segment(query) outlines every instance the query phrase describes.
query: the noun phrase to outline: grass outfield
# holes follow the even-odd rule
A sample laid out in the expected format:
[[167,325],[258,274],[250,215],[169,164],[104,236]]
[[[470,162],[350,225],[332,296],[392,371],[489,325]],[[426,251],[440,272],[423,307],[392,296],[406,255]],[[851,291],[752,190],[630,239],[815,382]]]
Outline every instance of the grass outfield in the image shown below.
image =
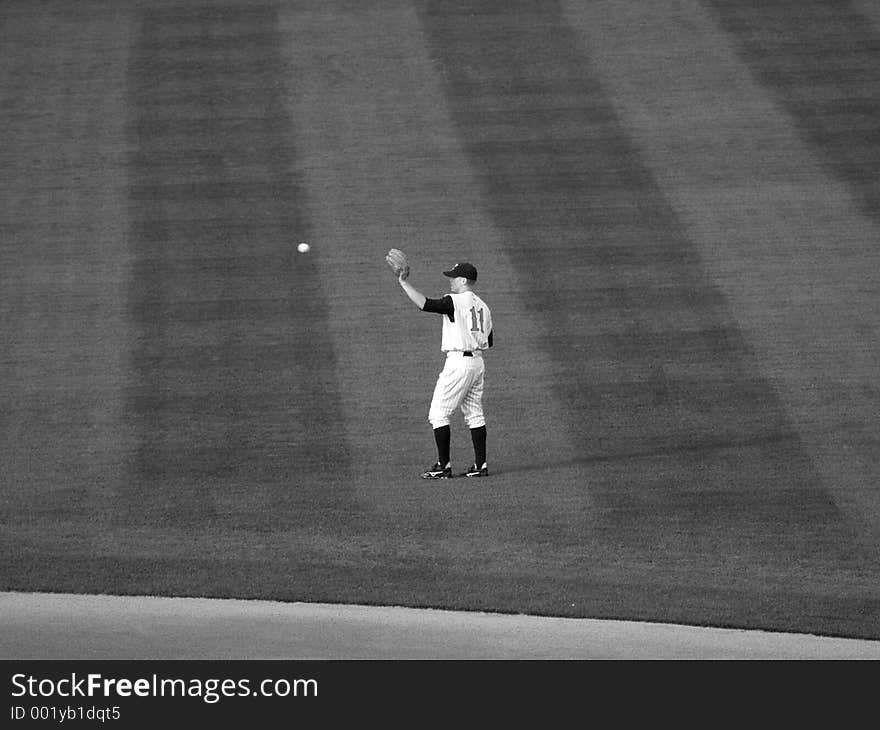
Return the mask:
[[[880,638],[880,518],[878,288],[877,89],[863,73],[878,66],[880,27],[854,5],[804,2],[795,15],[768,2],[679,2],[668,12],[613,2],[214,2],[13,2],[0,7],[0,118],[3,122],[0,270],[3,341],[0,437],[0,590],[203,596],[391,605],[654,621]],[[497,345],[486,359],[491,479],[425,484],[416,477],[434,458],[427,406],[440,361],[438,320],[411,307],[382,262],[392,245],[411,255],[414,284],[431,296],[445,290],[441,269],[468,258],[480,269],[479,290],[494,311]],[[472,459],[465,427],[453,424],[453,456],[460,470]]]

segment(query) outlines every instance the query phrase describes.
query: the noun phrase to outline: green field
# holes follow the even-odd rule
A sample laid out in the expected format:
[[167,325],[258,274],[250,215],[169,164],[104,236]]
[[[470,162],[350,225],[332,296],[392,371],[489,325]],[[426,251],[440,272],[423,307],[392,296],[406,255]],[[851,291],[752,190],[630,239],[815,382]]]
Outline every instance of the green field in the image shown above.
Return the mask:
[[[0,332],[0,590],[203,596],[419,606],[766,629],[880,639],[880,81],[880,12],[866,1],[684,0],[663,4],[564,0],[37,1],[7,0],[0,5]],[[414,285],[432,297],[447,290],[441,270],[467,259],[480,271],[478,291],[492,307],[497,344],[486,357],[490,479],[425,483],[417,475],[436,458],[426,409],[441,361],[439,318],[414,310],[383,262],[391,246],[407,251]],[[458,472],[473,458],[462,420],[453,423],[453,458]]]

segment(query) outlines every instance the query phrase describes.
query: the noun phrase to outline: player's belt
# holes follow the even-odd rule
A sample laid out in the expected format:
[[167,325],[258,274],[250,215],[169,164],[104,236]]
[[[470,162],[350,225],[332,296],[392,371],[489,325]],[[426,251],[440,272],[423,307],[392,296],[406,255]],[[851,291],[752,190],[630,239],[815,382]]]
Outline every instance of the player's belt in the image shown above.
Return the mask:
[[471,351],[463,351],[462,354],[463,356],[468,357],[473,357],[473,352]]

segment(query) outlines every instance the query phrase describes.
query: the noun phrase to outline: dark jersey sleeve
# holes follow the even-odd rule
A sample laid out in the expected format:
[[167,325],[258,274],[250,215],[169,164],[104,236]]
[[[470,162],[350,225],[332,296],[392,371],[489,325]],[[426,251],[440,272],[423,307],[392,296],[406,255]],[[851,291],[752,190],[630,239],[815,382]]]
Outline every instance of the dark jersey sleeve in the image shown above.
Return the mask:
[[449,316],[450,320],[454,322],[454,303],[449,294],[440,299],[435,299],[427,298],[421,311],[443,314]]

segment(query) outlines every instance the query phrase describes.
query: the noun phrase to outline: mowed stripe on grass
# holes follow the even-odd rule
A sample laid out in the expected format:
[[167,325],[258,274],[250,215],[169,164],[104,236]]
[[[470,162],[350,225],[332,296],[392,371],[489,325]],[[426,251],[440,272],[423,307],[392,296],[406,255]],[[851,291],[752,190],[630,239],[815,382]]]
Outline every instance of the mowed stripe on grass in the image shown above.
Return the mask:
[[[129,231],[135,257],[128,313],[139,339],[132,347],[129,427],[138,437],[124,492],[91,524],[62,523],[14,541],[7,587],[138,592],[417,605],[577,616],[635,618],[861,635],[876,633],[876,601],[866,586],[839,513],[823,491],[773,389],[761,375],[735,318],[615,111],[609,94],[558,4],[419,4],[368,5],[318,2],[290,7],[229,2],[195,7],[166,3],[140,8],[130,71]],[[418,282],[427,290],[462,249],[481,266],[481,288],[499,312],[499,349],[489,355],[490,454],[509,456],[486,483],[460,480],[436,489],[412,479],[432,446],[424,412],[435,376],[439,326],[405,300],[380,260],[387,248],[412,241]],[[819,567],[839,582],[833,595],[812,587]],[[305,260],[291,251],[303,229],[315,248]],[[296,318],[314,304],[314,328]],[[470,447],[459,428],[458,454]],[[53,575],[33,579],[44,565]]]
[[[3,575],[13,582],[28,570],[21,563],[31,537],[41,540],[54,533],[54,525],[69,520],[92,520],[103,512],[118,482],[124,479],[129,433],[124,422],[127,376],[126,280],[129,263],[126,238],[124,95],[131,26],[128,16],[102,3],[84,3],[73,11],[66,5],[42,6],[37,14],[32,3],[10,2],[0,7],[0,91],[2,95],[0,161],[3,173],[0,183],[0,428],[0,552]],[[86,553],[98,536],[88,531],[82,537]],[[34,574],[41,579],[47,572],[37,560]]]
[[229,4],[203,7],[158,6],[139,13],[140,34],[130,66],[132,177],[129,196],[135,254],[130,310],[139,341],[131,362],[138,381],[129,403],[141,443],[129,478],[129,519],[165,524],[193,521],[259,527],[321,521],[322,509],[344,501],[349,460],[338,402],[335,354],[326,332],[327,308],[314,258],[296,253],[296,241],[309,239],[310,230],[293,141],[294,122],[278,94],[283,82],[276,9],[271,5]]
[[876,6],[864,14],[859,2],[831,3],[826,0],[805,0],[794,6],[781,0],[759,3],[742,0],[710,0],[707,4],[721,29],[727,34],[749,69],[787,113],[794,127],[811,151],[833,176],[848,186],[864,213],[880,224],[880,92],[880,30],[870,18],[880,16]]
[[[535,415],[553,407],[551,358],[542,339],[540,316],[516,287],[517,277],[508,257],[507,243],[484,210],[480,186],[446,109],[442,79],[425,43],[418,16],[409,2],[342,11],[346,3],[316,3],[311,10],[292,10],[283,16],[289,63],[290,103],[297,120],[314,235],[314,252],[328,293],[329,321],[338,353],[349,438],[359,454],[354,482],[364,506],[421,522],[433,515],[441,524],[470,518],[461,512],[506,509],[474,482],[422,483],[417,476],[437,455],[427,414],[436,375],[443,366],[439,316],[416,311],[382,260],[390,246],[403,248],[412,262],[411,282],[428,296],[438,297],[448,292],[448,280],[440,273],[462,259],[472,261],[479,268],[478,290],[495,311],[497,347],[487,353],[486,407],[493,492],[505,485],[529,483],[535,469],[571,471],[576,452],[565,420],[532,421]],[[453,458],[456,471],[462,471],[474,458],[468,429],[458,413],[453,424]],[[505,491],[516,502],[510,508],[532,513],[542,509],[544,488]],[[438,554],[457,553],[460,547],[435,545]]]
[[[23,177],[55,203],[44,208],[22,200],[20,218],[45,216],[52,239],[35,241],[37,256],[31,262],[27,246],[7,251],[11,265],[34,271],[14,290],[20,300],[47,299],[35,316],[41,343],[28,345],[22,317],[20,345],[32,348],[34,361],[16,367],[45,362],[49,375],[37,382],[9,379],[12,397],[31,401],[25,410],[16,406],[4,448],[19,464],[3,496],[6,588],[285,597],[320,597],[325,552],[338,553],[334,535],[322,531],[328,522],[341,529],[349,515],[348,451],[339,421],[333,349],[325,335],[323,293],[310,258],[298,258],[290,238],[308,235],[289,135],[293,125],[277,95],[280,64],[272,52],[277,26],[273,5],[229,4],[186,8],[169,2],[146,8],[127,5],[86,16],[50,5],[48,14],[4,26],[25,48],[44,39],[46,17],[64,22],[53,36],[74,39],[35,59],[29,86],[40,94],[19,96],[22,115],[65,122],[61,131],[34,124],[12,157]],[[26,165],[34,151],[68,164],[38,177]],[[72,296],[58,298],[59,281],[66,281]],[[53,239],[64,230],[67,252]],[[71,211],[57,203],[70,195]]]
[[[592,587],[593,595],[614,591],[624,612],[650,610],[681,620],[724,620],[730,611],[759,621],[812,623],[834,603],[842,615],[876,611],[876,596],[867,589],[859,559],[852,560],[852,532],[816,476],[800,437],[720,289],[703,268],[700,249],[694,245],[615,109],[608,86],[627,79],[600,75],[559,4],[423,2],[423,21],[447,83],[448,102],[475,168],[481,172],[488,208],[497,227],[511,236],[508,249],[524,292],[545,319],[548,348],[555,356],[558,402],[569,406],[558,413],[582,442],[583,485],[599,508],[597,534],[589,536],[619,561],[613,583]],[[842,603],[829,587],[840,579],[856,591],[852,605]],[[804,577],[814,571],[823,576],[821,590]],[[843,615],[834,625],[852,627],[860,622]],[[585,581],[596,568],[588,559],[582,569]]]
[[139,381],[129,402],[141,443],[129,477],[130,519],[166,524],[201,523],[277,529],[299,522],[320,523],[326,509],[344,500],[348,453],[340,426],[333,345],[324,337],[326,306],[313,259],[296,253],[296,240],[308,239],[309,227],[296,170],[292,120],[277,93],[282,81],[276,11],[272,5],[231,4],[201,7],[158,6],[140,13],[140,35],[131,64],[132,140],[130,203],[136,261],[132,279],[130,314],[140,337],[131,363]]
[[[708,274],[724,294],[748,342],[758,356],[758,368],[773,385],[828,494],[844,511],[857,543],[876,552],[880,525],[880,507],[874,487],[880,480],[875,416],[880,408],[876,387],[880,354],[874,334],[880,322],[878,228],[864,209],[875,176],[843,160],[829,168],[822,163],[846,151],[830,142],[833,123],[840,134],[856,129],[863,120],[854,87],[835,70],[853,59],[845,33],[839,40],[845,48],[824,47],[827,75],[810,62],[796,64],[796,54],[812,56],[814,43],[803,35],[782,46],[769,40],[761,51],[740,56],[736,38],[726,34],[714,16],[697,3],[684,0],[668,10],[642,8],[634,13],[613,2],[569,6],[569,13],[612,91],[615,105],[643,151],[643,155],[685,224]],[[782,30],[821,26],[847,27],[852,21],[846,12],[818,16],[806,3],[786,21],[779,10],[769,16]],[[813,69],[795,88],[758,85],[745,62],[788,66],[792,74]],[[814,124],[792,115],[797,110],[820,117],[826,133],[802,137],[797,133]],[[833,120],[818,113],[846,97],[854,105],[838,104]],[[741,4],[742,16],[761,18],[756,5]],[[862,84],[866,94],[861,105],[875,105],[879,99]],[[844,167],[853,174],[835,180]]]

